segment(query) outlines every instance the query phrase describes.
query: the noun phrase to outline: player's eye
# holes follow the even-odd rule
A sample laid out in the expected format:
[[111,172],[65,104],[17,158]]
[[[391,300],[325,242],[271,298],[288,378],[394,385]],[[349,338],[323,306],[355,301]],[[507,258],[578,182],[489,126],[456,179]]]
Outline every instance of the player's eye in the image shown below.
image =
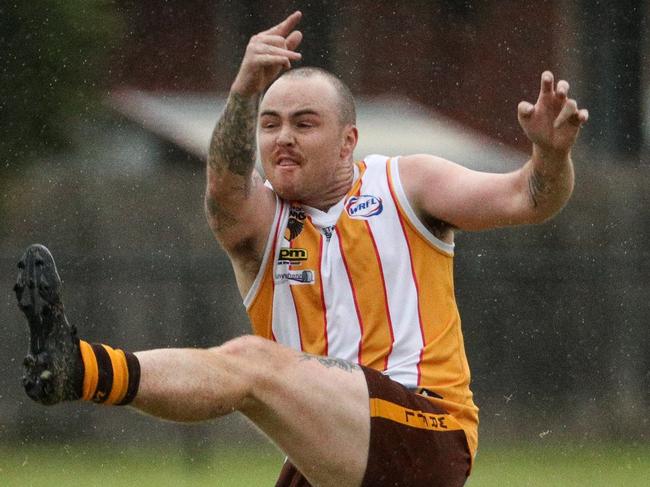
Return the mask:
[[296,122],[296,126],[299,128],[311,128],[315,126],[315,123],[311,120],[299,120]]

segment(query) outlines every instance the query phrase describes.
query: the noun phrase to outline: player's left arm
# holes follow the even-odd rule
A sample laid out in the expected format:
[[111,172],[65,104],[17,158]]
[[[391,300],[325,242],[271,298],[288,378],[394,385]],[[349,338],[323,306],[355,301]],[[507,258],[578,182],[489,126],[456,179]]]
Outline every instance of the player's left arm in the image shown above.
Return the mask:
[[417,213],[425,219],[432,218],[444,222],[453,227],[466,230],[480,230],[503,226],[543,222],[558,213],[570,198],[574,184],[574,172],[571,157],[571,149],[578,135],[580,128],[588,119],[588,110],[578,108],[576,101],[568,98],[569,83],[561,79],[555,87],[552,73],[547,71],[542,74],[540,91],[536,103],[521,102],[518,107],[518,118],[521,126],[533,145],[531,157],[523,167],[516,171],[505,174],[496,174],[474,171],[444,159],[428,155],[405,156],[400,161],[400,175],[406,194]]

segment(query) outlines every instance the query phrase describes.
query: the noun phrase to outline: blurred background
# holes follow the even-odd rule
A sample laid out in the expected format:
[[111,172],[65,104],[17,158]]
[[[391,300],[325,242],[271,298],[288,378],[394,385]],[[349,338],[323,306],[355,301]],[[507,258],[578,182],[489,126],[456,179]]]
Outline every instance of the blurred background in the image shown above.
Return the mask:
[[[63,485],[78,485],[83,464],[92,463],[97,472],[140,485],[202,485],[195,472],[205,472],[206,485],[240,485],[216,480],[228,461],[215,467],[214,458],[245,458],[243,470],[270,464],[260,480],[244,480],[242,485],[271,485],[283,458],[241,416],[194,426],[160,422],[124,409],[72,403],[44,409],[25,398],[20,382],[22,358],[27,347],[26,327],[12,296],[17,261],[26,246],[39,241],[52,249],[62,275],[68,316],[86,339],[133,350],[163,347],[209,347],[250,330],[227,258],[213,238],[203,216],[204,158],[209,138],[250,36],[278,22],[298,7],[303,13],[303,64],[328,68],[349,84],[359,101],[360,145],[356,155],[430,152],[480,170],[507,171],[523,165],[531,148],[516,120],[517,102],[536,99],[541,71],[548,69],[571,83],[570,95],[591,112],[574,152],[577,180],[574,198],[558,217],[544,225],[457,236],[456,285],[476,401],[481,409],[481,446],[471,485],[486,485],[492,468],[502,474],[492,485],[545,485],[560,460],[585,467],[574,485],[598,485],[606,460],[624,452],[613,485],[641,485],[649,473],[650,299],[650,128],[648,6],[645,1],[461,1],[445,0],[393,2],[325,0],[210,1],[190,0],[36,0],[0,3],[0,319],[0,485],[39,485],[33,473],[40,469]],[[527,482],[504,481],[504,457],[519,458],[518,466],[541,467]],[[160,472],[164,463],[177,466],[177,478]],[[581,451],[600,452],[573,459]],[[51,466],[42,458],[59,458]],[[133,476],[132,467],[148,476]],[[18,480],[28,470],[30,481]]]

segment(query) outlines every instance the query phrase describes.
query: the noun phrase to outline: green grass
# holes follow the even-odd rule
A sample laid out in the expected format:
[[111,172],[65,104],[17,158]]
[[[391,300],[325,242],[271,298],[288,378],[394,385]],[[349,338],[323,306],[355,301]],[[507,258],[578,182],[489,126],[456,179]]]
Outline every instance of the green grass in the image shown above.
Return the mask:
[[284,457],[271,446],[262,445],[249,448],[218,449],[194,458],[182,451],[173,450],[168,447],[133,449],[117,451],[91,445],[75,444],[75,445],[39,447],[32,446],[19,449],[0,449],[0,486],[5,487],[144,487],[261,486],[272,485],[281,467]]
[[[0,447],[0,486],[5,487],[100,487],[197,487],[210,486],[241,487],[272,486],[284,457],[270,446],[260,445],[212,450],[198,458],[193,458],[188,454],[162,446],[119,451],[94,445],[75,444],[58,446]],[[551,487],[565,486],[608,487],[624,486],[637,487],[650,485],[650,446],[630,446],[620,445],[584,446],[560,444],[546,445],[487,445],[481,447],[472,476],[468,483],[468,487]]]
[[650,485],[650,445],[639,446],[615,444],[587,445],[552,443],[541,445],[524,444],[517,446],[503,446],[491,445],[480,447],[473,473],[468,482],[468,487],[579,487],[645,487]]

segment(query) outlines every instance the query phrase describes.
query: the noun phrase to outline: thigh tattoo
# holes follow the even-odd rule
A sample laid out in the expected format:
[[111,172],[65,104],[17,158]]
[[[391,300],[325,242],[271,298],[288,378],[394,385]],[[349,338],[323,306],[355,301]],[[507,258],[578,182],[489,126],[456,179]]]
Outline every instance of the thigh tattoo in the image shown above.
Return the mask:
[[329,357],[325,357],[308,354],[303,354],[301,360],[302,361],[316,361],[322,365],[327,368],[338,368],[342,370],[347,372],[351,372],[356,370],[360,370],[360,366],[354,363],[341,359]]

